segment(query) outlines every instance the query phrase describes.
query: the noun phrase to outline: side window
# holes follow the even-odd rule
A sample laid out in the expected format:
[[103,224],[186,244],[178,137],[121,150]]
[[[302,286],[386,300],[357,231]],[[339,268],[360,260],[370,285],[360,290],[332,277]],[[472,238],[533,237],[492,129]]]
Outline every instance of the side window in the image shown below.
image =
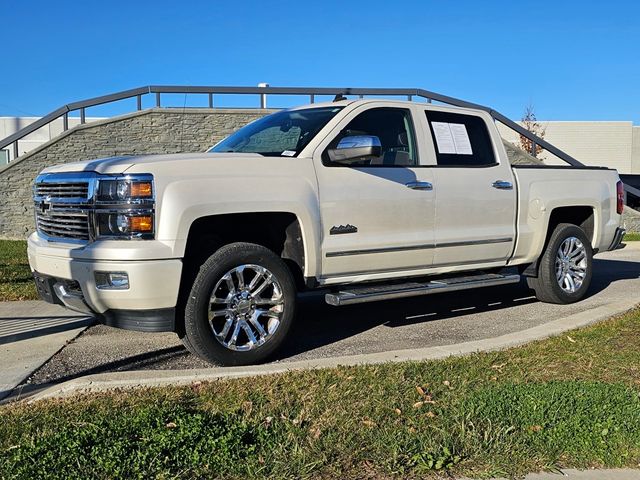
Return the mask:
[[426,111],[427,118],[435,149],[438,166],[465,167],[478,167],[496,165],[496,160],[488,129],[483,119],[477,116],[435,111]]
[[[413,126],[410,111],[406,109],[394,108],[372,108],[358,115],[343,129],[331,143],[328,148],[335,148],[341,139],[349,136],[372,135],[379,138],[383,150],[379,157],[366,158],[350,165],[354,166],[389,167],[401,167],[414,166],[418,164]],[[326,164],[331,164],[325,154],[324,159]]]

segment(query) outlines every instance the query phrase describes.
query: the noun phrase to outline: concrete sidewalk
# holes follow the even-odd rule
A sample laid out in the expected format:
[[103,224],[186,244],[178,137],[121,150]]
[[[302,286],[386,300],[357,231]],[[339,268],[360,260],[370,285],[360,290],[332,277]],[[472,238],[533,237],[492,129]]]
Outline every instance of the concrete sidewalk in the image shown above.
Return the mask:
[[57,305],[52,305],[39,301],[22,301],[20,302],[0,302],[0,400],[10,394],[12,390],[52,357],[57,352],[92,323],[90,318],[76,314]]

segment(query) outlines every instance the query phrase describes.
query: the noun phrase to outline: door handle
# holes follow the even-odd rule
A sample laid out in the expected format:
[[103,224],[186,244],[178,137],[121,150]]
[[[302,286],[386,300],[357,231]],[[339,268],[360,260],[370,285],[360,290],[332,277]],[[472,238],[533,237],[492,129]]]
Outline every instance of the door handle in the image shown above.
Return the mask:
[[499,180],[495,180],[497,181],[493,182],[492,187],[497,189],[504,190],[511,190],[513,189],[513,185],[511,182],[507,181]]
[[425,190],[429,191],[433,190],[433,185],[429,182],[423,182],[416,181],[412,182],[409,182],[405,184],[407,188],[413,189],[416,190]]

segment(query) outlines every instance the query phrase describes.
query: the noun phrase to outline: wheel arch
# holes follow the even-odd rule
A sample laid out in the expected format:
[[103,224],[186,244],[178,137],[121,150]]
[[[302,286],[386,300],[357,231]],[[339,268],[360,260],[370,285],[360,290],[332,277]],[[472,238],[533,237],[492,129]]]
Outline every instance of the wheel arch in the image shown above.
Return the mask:
[[196,219],[190,225],[183,257],[183,265],[176,317],[176,330],[178,334],[184,333],[183,320],[184,306],[192,284],[201,265],[221,246],[237,242],[255,243],[270,249],[284,260],[290,270],[299,289],[305,288],[305,265],[308,245],[305,241],[302,223],[296,213],[280,211],[271,211],[267,212],[256,212],[234,213],[202,216]]
[[596,213],[596,208],[590,205],[576,205],[572,206],[559,206],[552,209],[547,219],[545,231],[545,239],[542,248],[533,262],[527,265],[521,266],[521,272],[524,276],[531,277],[536,277],[538,273],[540,259],[547,247],[552,234],[555,229],[559,224],[566,223],[572,224],[582,228],[593,247],[596,235]]

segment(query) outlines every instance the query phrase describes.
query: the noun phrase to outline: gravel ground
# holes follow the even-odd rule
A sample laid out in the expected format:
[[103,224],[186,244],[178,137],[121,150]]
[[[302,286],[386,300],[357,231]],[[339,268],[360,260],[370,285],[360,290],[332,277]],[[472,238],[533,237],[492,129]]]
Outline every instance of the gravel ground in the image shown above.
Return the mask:
[[[524,283],[513,285],[407,299],[341,307],[333,307],[324,303],[321,295],[302,299],[297,319],[288,341],[275,361],[284,362],[295,360],[453,344],[497,336],[519,331],[633,295],[637,296],[640,288],[640,241],[637,246],[598,256],[594,262],[595,274],[589,298],[574,305],[554,305],[538,303]],[[97,324],[88,329],[57,354],[27,381],[32,385],[62,381],[89,374],[114,371],[152,369],[182,369],[205,368],[209,365],[187,352],[175,334],[152,334],[119,330]]]

